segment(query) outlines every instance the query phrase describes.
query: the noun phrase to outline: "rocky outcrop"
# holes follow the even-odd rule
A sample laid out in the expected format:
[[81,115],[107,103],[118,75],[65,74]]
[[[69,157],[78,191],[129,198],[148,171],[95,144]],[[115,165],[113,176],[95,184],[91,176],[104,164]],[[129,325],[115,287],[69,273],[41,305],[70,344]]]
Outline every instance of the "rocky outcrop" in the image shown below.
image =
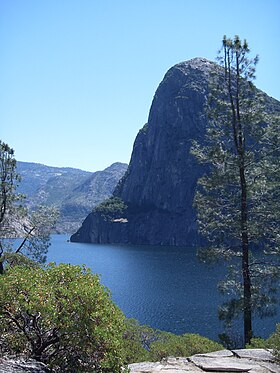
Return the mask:
[[0,358],[0,373],[50,373],[53,371],[48,368],[43,363],[30,359],[17,357],[15,358]]
[[[203,141],[207,122],[205,111],[211,72],[218,67],[214,63],[202,58],[197,58],[176,65],[169,70],[160,84],[155,94],[149,114],[148,122],[138,133],[134,145],[130,163],[127,172],[115,189],[114,196],[118,197],[124,201],[127,206],[126,214],[121,216],[116,214],[112,220],[104,219],[104,214],[93,213],[88,216],[79,231],[71,237],[71,241],[103,243],[118,243],[164,245],[193,246],[198,244],[200,240],[197,231],[195,212],[192,205],[197,180],[203,173],[204,169],[189,152],[193,140]],[[275,105],[280,109],[279,101],[268,99]]]
[[129,366],[131,373],[170,373],[174,372],[181,373],[186,372],[190,373],[215,372],[238,372],[261,373],[279,373],[280,369],[279,360],[278,363],[270,351],[262,349],[256,349],[248,350],[244,350],[235,350],[231,351],[227,350],[220,351],[204,354],[200,354],[187,358],[169,358],[165,359],[161,362],[151,363],[150,362],[131,364]]
[[[279,361],[272,354],[270,350],[260,349],[242,349],[240,350],[225,350],[203,354],[199,354],[189,357],[170,357],[159,362],[146,362],[130,364],[129,367],[131,373],[181,373],[185,372],[192,373],[215,372],[228,372],[271,373],[280,373],[280,368]],[[0,361],[0,373],[50,373],[53,371],[48,368],[44,364],[31,359],[21,358],[2,358]]]

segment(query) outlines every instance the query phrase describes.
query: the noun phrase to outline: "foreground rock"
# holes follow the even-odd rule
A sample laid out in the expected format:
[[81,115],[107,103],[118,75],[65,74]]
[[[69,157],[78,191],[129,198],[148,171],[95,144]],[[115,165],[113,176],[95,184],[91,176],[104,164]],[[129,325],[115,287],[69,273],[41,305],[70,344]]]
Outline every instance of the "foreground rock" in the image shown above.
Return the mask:
[[[242,349],[240,350],[225,350],[203,354],[198,354],[188,358],[174,358],[172,357],[165,359],[161,362],[147,362],[131,364],[129,366],[131,373],[181,373],[186,372],[191,373],[214,372],[227,372],[225,373],[236,372],[263,373],[280,373],[280,364],[269,350],[259,349]],[[20,358],[8,359],[2,358],[0,361],[0,373],[50,373],[53,372],[43,364],[33,360]]]
[[138,363],[129,365],[131,373],[154,373],[158,372],[165,373],[180,373],[186,372],[191,373],[214,372],[227,372],[225,373],[236,372],[263,373],[280,373],[280,365],[270,351],[262,349],[245,350],[226,350],[203,354],[198,354],[188,358],[171,358],[165,359],[161,362],[151,363]]
[[30,359],[26,359],[17,357],[17,358],[12,359],[12,358],[7,359],[3,358],[0,358],[0,373],[51,373],[52,371],[46,367],[43,363]]

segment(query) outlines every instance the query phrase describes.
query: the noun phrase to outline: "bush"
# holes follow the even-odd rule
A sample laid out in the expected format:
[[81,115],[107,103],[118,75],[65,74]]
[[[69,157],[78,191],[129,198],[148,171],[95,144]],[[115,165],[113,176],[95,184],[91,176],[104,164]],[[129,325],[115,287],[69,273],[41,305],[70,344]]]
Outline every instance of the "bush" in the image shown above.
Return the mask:
[[123,352],[124,316],[120,310],[114,305],[106,288],[101,285],[98,276],[92,274],[88,269],[62,264],[58,266],[52,265],[45,269],[40,268],[16,267],[8,269],[4,275],[0,276],[0,327],[2,352],[13,354],[22,353],[45,363],[49,365],[56,370],[64,372],[119,372],[123,363],[124,350]]
[[186,356],[191,356],[198,353],[203,353],[215,351],[223,349],[223,346],[206,338],[196,334],[189,334],[177,335],[170,333],[165,332],[161,332],[160,340],[153,342],[150,347],[150,351],[151,357],[153,361],[158,361],[162,359],[169,356],[181,357]]
[[246,347],[248,349],[264,349],[271,348],[271,346],[269,344],[268,340],[267,340],[257,337],[253,338],[252,337],[250,344],[247,344]]
[[252,338],[250,345],[246,345],[246,348],[257,348],[272,349],[275,356],[279,358],[280,358],[280,324],[276,324],[276,331],[267,339],[266,340],[261,338]]
[[276,327],[276,331],[269,337],[268,342],[268,343],[273,350],[274,355],[280,359],[280,324],[277,324]]
[[126,364],[141,362],[146,361],[150,361],[151,357],[149,352],[151,343],[158,339],[161,332],[157,331],[148,326],[144,325],[139,325],[138,321],[134,319],[126,319],[126,330],[124,334],[124,342],[125,350],[126,354],[125,359]]
[[203,353],[215,351],[223,349],[223,345],[196,334],[175,335],[175,334],[153,329],[150,327],[145,325],[141,325],[134,319],[126,319],[126,330],[124,335],[126,356],[125,357],[126,364],[147,361],[159,361],[166,357],[173,356],[180,357],[193,355],[197,353]]

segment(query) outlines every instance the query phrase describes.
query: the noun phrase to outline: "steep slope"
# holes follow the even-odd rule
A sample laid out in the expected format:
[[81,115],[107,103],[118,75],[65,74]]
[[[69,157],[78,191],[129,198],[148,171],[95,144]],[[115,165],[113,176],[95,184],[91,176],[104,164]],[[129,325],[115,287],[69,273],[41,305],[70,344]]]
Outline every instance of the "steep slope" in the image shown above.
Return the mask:
[[[41,197],[37,196],[39,188],[44,188],[50,179],[57,178],[65,179],[64,187],[71,189],[76,182],[78,186],[83,180],[84,180],[90,176],[91,172],[81,170],[72,168],[56,167],[48,166],[38,163],[17,161],[17,171],[21,177],[21,181],[18,187],[18,192],[25,194],[29,198],[34,198],[36,194],[37,199],[36,203],[40,202],[40,198]],[[54,190],[53,194],[54,200],[56,199],[55,192]],[[42,196],[43,201],[45,197]]]
[[17,169],[22,178],[17,191],[26,195],[26,203],[28,207],[33,208],[40,204],[51,205],[57,206],[60,212],[60,217],[57,226],[58,232],[62,233],[67,232],[72,233],[76,231],[84,219],[92,210],[92,208],[111,195],[116,185],[127,169],[127,165],[122,163],[115,163],[109,167],[102,171],[98,171],[93,173],[77,169],[69,168],[52,167],[34,163],[21,162],[17,162]]
[[[212,71],[217,69],[217,65],[203,58],[197,58],[176,65],[169,70],[160,84],[155,94],[150,111],[148,122],[139,132],[136,138],[128,170],[124,177],[114,191],[114,196],[124,201],[128,208],[120,214],[118,210],[113,219],[104,219],[104,213],[99,209],[87,217],[79,231],[71,237],[72,241],[166,245],[176,245],[185,246],[196,245],[199,241],[195,219],[195,213],[192,206],[195,188],[197,180],[203,173],[203,169],[189,152],[193,138],[203,142],[207,120],[204,107],[207,99],[208,89]],[[279,102],[266,97],[271,106],[276,105],[280,109]]]
[[111,196],[117,184],[127,170],[127,164],[116,162],[104,170],[95,172],[74,188],[71,191],[67,196],[65,196],[61,203],[60,210],[64,231],[71,232],[71,233],[77,230],[87,215],[91,212],[94,207],[107,198]]

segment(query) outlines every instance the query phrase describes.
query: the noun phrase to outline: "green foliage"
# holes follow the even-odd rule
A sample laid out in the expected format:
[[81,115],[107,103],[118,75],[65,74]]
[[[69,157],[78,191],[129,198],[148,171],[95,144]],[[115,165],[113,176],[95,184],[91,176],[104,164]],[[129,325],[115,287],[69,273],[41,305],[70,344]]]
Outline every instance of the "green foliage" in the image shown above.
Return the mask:
[[118,218],[122,218],[124,215],[127,208],[127,205],[118,197],[110,197],[110,198],[106,200],[93,209],[93,212],[98,213],[100,213],[104,219],[105,220],[110,220],[108,221]]
[[15,203],[21,197],[14,193],[20,179],[20,178],[16,171],[16,161],[14,155],[14,151],[9,145],[5,143],[0,140],[0,233],[2,237],[5,233],[7,227],[5,224],[5,219],[8,213],[12,211]]
[[259,338],[255,337],[257,338],[252,338],[250,344],[246,345],[246,348],[251,349],[259,348],[266,349],[271,348],[271,345],[267,342],[269,341],[261,338]]
[[21,353],[44,362],[57,371],[70,372],[102,372],[106,373],[119,372],[122,366],[133,362],[150,361],[156,361],[168,356],[189,356],[196,353],[208,352],[222,349],[221,345],[206,338],[193,334],[185,334],[181,336],[156,330],[144,325],[139,325],[135,319],[126,319],[121,311],[114,305],[106,288],[100,284],[98,276],[91,273],[88,269],[64,264],[57,266],[52,264],[44,269],[38,266],[34,268],[34,262],[22,264],[20,259],[21,266],[10,267],[0,278],[0,350],[2,354],[14,354]]
[[[39,206],[31,212],[30,212],[20,204],[23,200],[24,196],[16,193],[16,189],[21,178],[16,171],[16,160],[14,156],[14,150],[0,140],[0,274],[4,273],[4,263],[7,259],[10,265],[18,264],[19,259],[24,259],[23,255],[14,255],[12,260],[12,254],[26,254],[28,258],[42,263],[45,261],[50,239],[50,234],[58,217],[57,209],[53,207]],[[18,237],[22,237],[22,241],[19,247],[15,248],[8,242],[7,237]]]
[[20,259],[23,263],[33,260],[39,263],[44,263],[46,260],[46,256],[50,243],[50,235],[55,226],[58,215],[58,211],[55,207],[39,206],[32,212],[23,209],[19,215],[17,208],[15,206],[12,216],[9,216],[8,221],[9,230],[13,230],[13,219],[18,218],[19,222],[18,226],[21,228],[19,234],[21,238],[20,244],[16,247],[13,241],[6,238],[0,242],[2,250],[0,254],[0,261],[4,269],[4,264],[5,262],[12,266],[18,264]]
[[134,319],[126,319],[126,330],[124,334],[124,346],[126,353],[126,358],[125,360],[127,364],[145,361],[151,361],[152,357],[150,353],[150,347],[153,342],[158,340],[163,332],[155,330],[150,327],[146,325],[139,325],[138,321]]
[[218,335],[220,343],[227,349],[233,350],[231,349],[236,349],[241,348],[239,347],[243,345],[243,338],[239,331],[238,330],[229,328],[230,329],[225,329],[227,330],[222,333],[221,333]]
[[[253,82],[258,57],[248,58],[249,49],[246,41],[242,42],[237,35],[233,40],[224,37],[219,61],[221,65],[213,74],[209,101],[207,105],[208,122],[204,144],[193,142],[192,153],[200,163],[205,164],[207,172],[198,182],[194,203],[197,213],[197,220],[200,232],[208,241],[204,254],[199,255],[205,260],[230,262],[228,276],[219,285],[220,292],[233,297],[221,307],[219,317],[228,324],[242,313],[244,317],[245,331],[244,339],[247,343],[252,335],[252,315],[255,311],[261,316],[270,316],[275,311],[277,284],[280,274],[280,221],[279,217],[280,205],[280,169],[279,156],[280,140],[279,131],[280,125],[279,108],[275,110],[268,98],[254,87]],[[257,247],[256,257],[252,253]]]
[[8,251],[4,253],[0,259],[1,260],[3,264],[5,261],[6,265],[11,267],[16,266],[23,266],[37,268],[41,265],[39,263],[34,261],[27,256],[21,253],[16,253],[12,251]]
[[165,357],[174,356],[190,356],[197,353],[203,353],[220,350],[223,346],[206,338],[196,334],[189,334],[177,335],[159,330],[155,330],[148,326],[139,324],[135,319],[126,319],[126,330],[124,336],[124,345],[126,353],[126,363],[129,363],[145,361],[159,361]]
[[26,233],[25,237],[16,251],[25,253],[31,259],[40,263],[45,263],[46,259],[46,255],[50,244],[50,235],[54,229],[59,214],[57,208],[52,206],[47,206],[39,205],[33,212],[29,214],[29,226]]
[[190,356],[199,353],[203,353],[215,351],[222,349],[224,347],[220,344],[212,341],[206,338],[196,334],[189,334],[177,335],[170,333],[165,332],[161,332],[160,339],[156,341],[151,344],[150,349],[151,359],[154,361],[158,361],[165,357],[172,356]]
[[64,372],[118,372],[123,362],[122,340],[125,328],[124,323],[124,315],[112,302],[107,289],[100,284],[98,275],[93,275],[88,269],[62,264],[58,266],[51,265],[45,269],[25,267],[21,266],[8,269],[0,278],[0,324],[2,352],[15,353],[23,353],[48,364],[52,367]]
[[274,333],[269,337],[268,341],[268,345],[273,349],[273,353],[280,359],[280,324],[277,324],[275,333]]
[[257,348],[272,349],[274,354],[279,358],[280,358],[280,324],[276,324],[276,331],[267,339],[266,340],[261,338],[254,338],[252,339],[250,344],[245,346],[247,347],[245,348]]

